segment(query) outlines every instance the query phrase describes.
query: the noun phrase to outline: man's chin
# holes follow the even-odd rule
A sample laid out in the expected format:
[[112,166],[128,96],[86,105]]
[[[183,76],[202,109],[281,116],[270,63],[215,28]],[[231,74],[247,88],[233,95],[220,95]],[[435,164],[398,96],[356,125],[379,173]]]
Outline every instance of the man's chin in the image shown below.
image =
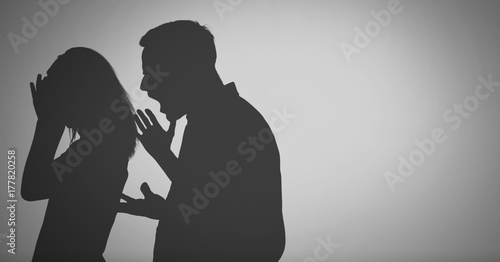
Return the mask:
[[184,116],[185,114],[184,115],[176,114],[167,114],[165,113],[166,116],[168,121],[170,122],[174,122],[178,120]]
[[167,119],[169,119],[169,116],[173,114],[167,114],[161,107],[159,111],[166,116]]
[[167,119],[169,122],[176,121],[180,118],[178,115],[163,113],[165,114]]

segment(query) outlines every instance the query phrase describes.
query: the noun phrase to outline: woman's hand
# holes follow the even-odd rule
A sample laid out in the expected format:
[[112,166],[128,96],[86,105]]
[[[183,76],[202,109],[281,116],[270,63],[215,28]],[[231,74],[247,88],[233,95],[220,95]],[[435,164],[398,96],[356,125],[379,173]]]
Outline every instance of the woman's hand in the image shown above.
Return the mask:
[[138,136],[139,139],[148,153],[155,159],[162,159],[170,150],[171,145],[174,135],[175,131],[176,121],[170,122],[170,125],[168,131],[165,131],[161,126],[152,112],[148,108],[145,111],[151,121],[151,123],[148,118],[141,110],[137,110],[138,115],[134,115],[134,119],[137,125],[143,134]]
[[34,108],[36,113],[39,120],[59,123],[63,122],[60,116],[61,109],[60,106],[62,97],[58,97],[56,92],[53,87],[48,86],[45,79],[42,79],[41,73],[37,75],[36,85],[31,81],[30,85]]

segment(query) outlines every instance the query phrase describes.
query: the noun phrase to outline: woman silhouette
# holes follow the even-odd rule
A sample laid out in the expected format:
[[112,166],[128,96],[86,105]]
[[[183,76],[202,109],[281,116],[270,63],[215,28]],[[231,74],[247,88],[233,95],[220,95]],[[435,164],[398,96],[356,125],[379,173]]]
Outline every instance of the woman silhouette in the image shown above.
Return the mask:
[[[127,166],[129,158],[133,155],[136,143],[136,129],[133,118],[133,109],[126,93],[107,60],[95,51],[87,48],[78,47],[70,49],[58,58],[49,69],[45,78],[38,75],[36,83],[31,85],[34,107],[38,118],[33,141],[26,163],[22,180],[21,196],[28,201],[49,199],[43,223],[34,252],[33,261],[104,261],[103,254],[116,214],[122,191],[128,176]],[[70,131],[72,141],[66,151],[55,159],[55,153],[66,126]],[[75,140],[77,133],[79,138]]]

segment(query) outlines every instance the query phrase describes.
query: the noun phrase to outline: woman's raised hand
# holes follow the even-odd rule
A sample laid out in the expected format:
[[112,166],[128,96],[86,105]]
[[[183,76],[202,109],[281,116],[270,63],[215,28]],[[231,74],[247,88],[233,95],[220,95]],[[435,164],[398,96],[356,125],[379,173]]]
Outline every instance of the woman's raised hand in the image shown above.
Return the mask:
[[61,122],[60,113],[62,109],[57,105],[61,105],[61,101],[58,101],[57,95],[55,90],[49,86],[47,86],[46,80],[42,78],[41,74],[38,73],[36,83],[35,85],[32,81],[30,84],[31,92],[35,111],[39,120],[55,122]]

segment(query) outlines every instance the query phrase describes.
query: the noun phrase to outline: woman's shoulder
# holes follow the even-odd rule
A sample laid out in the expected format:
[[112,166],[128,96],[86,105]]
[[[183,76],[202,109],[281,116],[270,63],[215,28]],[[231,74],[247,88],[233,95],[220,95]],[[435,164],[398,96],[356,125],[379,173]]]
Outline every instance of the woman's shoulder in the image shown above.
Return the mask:
[[118,143],[115,147],[110,143],[93,144],[89,141],[85,139],[79,138],[70,144],[65,152],[64,152],[54,160],[61,168],[82,170],[83,169],[91,169],[93,168],[107,170],[126,170],[129,158],[123,151],[123,150]]

